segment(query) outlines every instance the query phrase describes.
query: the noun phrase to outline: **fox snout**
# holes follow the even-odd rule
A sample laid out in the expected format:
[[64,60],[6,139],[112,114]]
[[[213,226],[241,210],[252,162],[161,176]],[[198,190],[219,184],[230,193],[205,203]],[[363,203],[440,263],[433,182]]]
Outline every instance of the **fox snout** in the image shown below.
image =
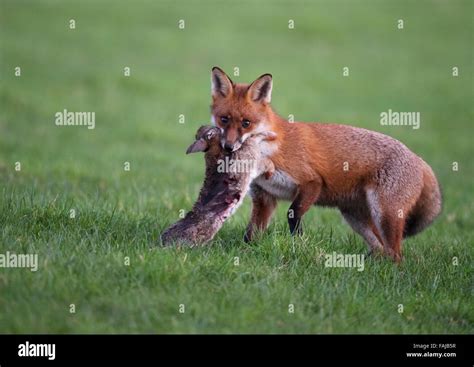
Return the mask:
[[229,153],[233,152],[237,150],[241,147],[242,144],[238,131],[233,129],[224,129],[224,132],[223,137],[221,140],[221,145],[224,150]]
[[228,152],[232,152],[234,149],[234,144],[232,144],[228,142],[224,142],[223,149]]
[[221,141],[221,145],[225,152],[230,153],[238,150],[243,145],[238,140],[234,142],[232,142],[228,141],[224,139]]

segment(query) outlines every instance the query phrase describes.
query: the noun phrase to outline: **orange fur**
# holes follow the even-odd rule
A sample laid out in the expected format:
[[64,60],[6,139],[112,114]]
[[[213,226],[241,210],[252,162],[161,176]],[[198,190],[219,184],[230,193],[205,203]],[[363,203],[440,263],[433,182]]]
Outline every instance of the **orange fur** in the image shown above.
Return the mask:
[[268,130],[276,134],[275,138],[262,144],[262,149],[272,161],[276,169],[270,184],[255,179],[253,185],[253,212],[246,234],[246,240],[251,240],[255,230],[263,230],[267,227],[278,199],[288,199],[292,201],[288,215],[291,233],[301,233],[300,219],[313,204],[338,207],[355,231],[362,235],[372,251],[381,249],[397,261],[401,260],[401,242],[403,237],[422,231],[441,211],[441,197],[436,177],[429,166],[400,142],[383,134],[346,125],[296,122],[292,123],[278,116],[270,106],[272,83],[271,75],[265,74],[250,84],[235,84],[219,67],[212,70],[212,113],[215,123],[222,131],[222,146],[235,151],[248,136]]

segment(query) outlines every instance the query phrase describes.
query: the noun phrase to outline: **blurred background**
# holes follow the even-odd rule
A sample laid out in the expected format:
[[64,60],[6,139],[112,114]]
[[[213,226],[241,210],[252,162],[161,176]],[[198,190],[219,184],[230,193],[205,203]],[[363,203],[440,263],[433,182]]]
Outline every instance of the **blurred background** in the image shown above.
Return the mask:
[[[330,1],[141,1],[2,1],[1,14],[1,164],[5,172],[13,160],[22,160],[26,174],[38,178],[67,178],[75,174],[93,181],[117,176],[124,161],[133,162],[134,176],[145,174],[150,185],[158,184],[167,190],[173,185],[190,185],[202,174],[202,157],[183,155],[198,125],[209,122],[210,70],[215,65],[222,67],[238,82],[250,82],[263,73],[272,73],[274,77],[273,106],[283,116],[294,115],[296,120],[338,122],[381,131],[400,139],[439,170],[458,160],[462,169],[472,170],[473,164],[469,154],[473,113],[472,104],[472,25],[472,4],[468,1]],[[96,112],[96,130],[75,127],[60,128],[54,125],[54,113],[64,110]],[[419,111],[422,117],[421,130],[408,127],[384,127],[380,125],[380,113],[390,108],[394,111]],[[459,67],[459,77],[452,77],[453,66]],[[21,66],[21,77],[15,77],[13,69]],[[404,30],[398,30],[398,19],[404,20]],[[124,77],[124,67],[130,67],[130,77]],[[349,77],[343,77],[343,67],[349,67]],[[75,30],[68,28],[71,19],[75,20]],[[235,67],[239,68],[240,76],[232,75]],[[289,20],[294,20],[294,29],[289,29]],[[184,20],[184,29],[179,28],[179,20]],[[178,123],[182,113],[186,123]]]

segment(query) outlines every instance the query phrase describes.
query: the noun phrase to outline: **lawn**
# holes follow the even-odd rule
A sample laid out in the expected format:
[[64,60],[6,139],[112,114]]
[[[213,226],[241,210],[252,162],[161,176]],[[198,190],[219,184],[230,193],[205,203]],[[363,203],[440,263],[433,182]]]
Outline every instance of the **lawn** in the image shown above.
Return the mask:
[[[473,152],[473,1],[266,1],[33,1],[0,0],[0,252],[38,254],[38,271],[22,268],[0,268],[0,333],[470,333],[474,332],[473,271],[474,249]],[[209,123],[210,71],[215,64],[223,68],[238,82],[249,82],[265,72],[274,74],[272,106],[283,116],[294,115],[296,120],[338,122],[380,131],[399,139],[433,166],[443,189],[443,213],[428,230],[404,242],[404,261],[398,266],[385,259],[366,259],[364,270],[325,267],[325,253],[366,254],[366,245],[343,221],[337,210],[314,208],[304,218],[305,236],[291,239],[285,215],[289,203],[282,202],[269,230],[251,245],[241,241],[251,211],[249,198],[209,245],[201,248],[161,248],[158,244],[159,233],[193,205],[204,176],[203,155],[184,155],[199,125]],[[62,110],[95,112],[95,128],[55,125],[55,113]],[[387,110],[421,112],[421,127],[380,125],[380,114]]]

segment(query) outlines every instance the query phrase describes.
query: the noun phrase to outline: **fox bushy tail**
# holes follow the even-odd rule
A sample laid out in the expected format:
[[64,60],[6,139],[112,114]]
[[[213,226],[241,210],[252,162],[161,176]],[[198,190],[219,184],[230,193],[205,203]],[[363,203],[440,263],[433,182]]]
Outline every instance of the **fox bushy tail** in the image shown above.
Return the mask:
[[407,219],[404,230],[404,237],[412,236],[420,232],[433,222],[436,217],[440,214],[442,206],[442,200],[440,187],[436,178],[431,168],[427,163],[423,161],[423,177],[424,185],[420,195],[414,207],[410,213]]

